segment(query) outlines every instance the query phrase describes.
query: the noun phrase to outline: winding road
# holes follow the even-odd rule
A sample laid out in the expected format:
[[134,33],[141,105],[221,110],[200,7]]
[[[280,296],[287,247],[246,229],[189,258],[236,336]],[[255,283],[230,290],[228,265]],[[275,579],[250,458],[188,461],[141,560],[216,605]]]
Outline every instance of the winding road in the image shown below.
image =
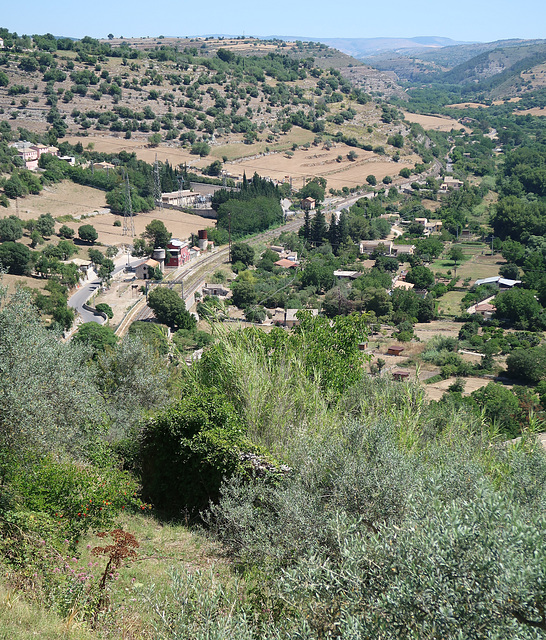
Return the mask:
[[[93,295],[101,286],[101,279],[97,276],[89,280],[81,286],[81,288],[72,295],[68,301],[68,306],[76,311],[80,316],[84,323],[91,322],[95,322],[101,324],[105,322],[103,317],[85,309],[84,306]],[[127,260],[126,256],[120,256],[114,261],[116,265],[113,274],[114,275],[126,268],[127,264]],[[143,258],[134,258],[129,261],[129,266],[134,267],[142,262]]]

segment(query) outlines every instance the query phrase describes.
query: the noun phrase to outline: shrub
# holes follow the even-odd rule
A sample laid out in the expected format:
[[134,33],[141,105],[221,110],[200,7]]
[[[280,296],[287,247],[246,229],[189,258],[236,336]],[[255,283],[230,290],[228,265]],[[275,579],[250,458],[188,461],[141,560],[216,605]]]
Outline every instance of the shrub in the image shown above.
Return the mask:
[[144,428],[141,440],[141,457],[143,492],[158,507],[173,515],[179,515],[186,510],[195,515],[208,506],[210,500],[217,500],[223,478],[243,469],[240,457],[241,452],[255,451],[253,446],[244,438],[245,431],[231,402],[223,395],[214,389],[200,387],[186,390],[182,399],[162,413],[149,420]]
[[113,318],[114,313],[111,307],[106,303],[100,303],[95,306],[95,310],[105,313],[109,319]]

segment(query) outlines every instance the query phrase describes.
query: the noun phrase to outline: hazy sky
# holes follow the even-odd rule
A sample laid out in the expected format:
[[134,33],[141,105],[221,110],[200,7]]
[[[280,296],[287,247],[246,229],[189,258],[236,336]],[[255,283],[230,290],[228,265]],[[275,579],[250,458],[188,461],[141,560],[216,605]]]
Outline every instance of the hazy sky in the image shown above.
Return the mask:
[[176,36],[216,34],[269,36],[278,35],[321,37],[408,37],[433,35],[466,41],[488,41],[510,38],[546,38],[546,2],[542,0],[451,0],[413,0],[391,0],[387,2],[363,0],[312,1],[308,0],[279,0],[270,2],[243,0],[198,2],[194,0],[165,0],[161,2],[138,0],[95,0],[77,3],[72,0],[28,0],[22,4],[5,1],[0,17],[0,25],[20,34],[51,32],[55,35],[104,37],[109,33],[119,36]]

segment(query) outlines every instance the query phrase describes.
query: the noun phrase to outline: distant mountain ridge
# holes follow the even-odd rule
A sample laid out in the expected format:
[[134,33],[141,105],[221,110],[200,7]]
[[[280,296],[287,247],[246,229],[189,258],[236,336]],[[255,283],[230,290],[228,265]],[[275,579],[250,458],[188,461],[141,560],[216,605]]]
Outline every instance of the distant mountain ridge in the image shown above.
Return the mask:
[[439,36],[420,36],[408,38],[402,37],[398,38],[390,37],[356,38],[327,38],[284,36],[270,36],[271,39],[278,39],[288,41],[300,40],[305,41],[320,42],[337,49],[356,58],[371,57],[385,52],[409,49],[422,49],[450,47],[469,43]]

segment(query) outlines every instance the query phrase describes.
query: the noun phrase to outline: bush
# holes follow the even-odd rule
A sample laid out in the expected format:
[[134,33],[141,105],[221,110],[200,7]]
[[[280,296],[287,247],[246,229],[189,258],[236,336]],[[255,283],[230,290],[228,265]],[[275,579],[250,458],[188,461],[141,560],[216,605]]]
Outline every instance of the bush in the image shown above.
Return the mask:
[[68,239],[74,238],[73,237],[75,233],[74,229],[71,228],[66,225],[62,225],[59,230],[58,234],[59,236]]
[[95,228],[92,225],[86,224],[79,227],[78,232],[79,238],[83,241],[92,244],[98,239],[98,234]]
[[105,313],[109,319],[113,318],[114,313],[111,307],[106,303],[100,303],[95,306],[95,310]]
[[158,508],[178,517],[186,510],[195,515],[208,506],[210,500],[217,500],[223,478],[243,470],[239,453],[255,450],[244,437],[245,431],[232,404],[220,393],[214,389],[200,387],[186,390],[182,399],[165,411],[148,421],[144,428],[141,440],[141,457],[143,492]]
[[68,538],[74,542],[89,529],[105,528],[113,524],[115,516],[123,510],[142,505],[137,498],[137,483],[130,475],[117,469],[113,466],[102,466],[98,468],[91,465],[68,460],[59,461],[48,455],[28,471],[21,473],[12,479],[12,485],[16,490],[22,501],[22,507],[29,511],[45,514],[56,523],[57,535],[59,539]]

